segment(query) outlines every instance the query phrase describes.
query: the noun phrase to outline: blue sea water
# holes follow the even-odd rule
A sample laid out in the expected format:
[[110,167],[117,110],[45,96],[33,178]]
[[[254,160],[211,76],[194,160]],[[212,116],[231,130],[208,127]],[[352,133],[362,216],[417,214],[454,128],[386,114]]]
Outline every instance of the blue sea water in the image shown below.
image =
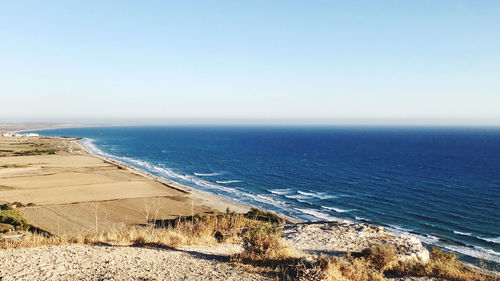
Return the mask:
[[38,131],[45,135],[81,137],[86,139],[82,142],[95,153],[120,160],[159,176],[240,202],[274,211],[295,218],[305,220],[323,220],[344,219],[370,222],[385,226],[394,232],[406,232],[419,238],[428,245],[441,247],[459,254],[467,261],[482,259],[497,269],[500,262],[500,129],[488,128],[412,128],[314,127],[114,127],[61,129]]

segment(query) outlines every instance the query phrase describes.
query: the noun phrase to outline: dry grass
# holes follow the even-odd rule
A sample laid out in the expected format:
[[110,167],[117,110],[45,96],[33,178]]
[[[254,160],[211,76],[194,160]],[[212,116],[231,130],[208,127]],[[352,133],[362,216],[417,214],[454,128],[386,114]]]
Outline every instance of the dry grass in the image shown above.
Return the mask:
[[431,252],[431,257],[429,263],[416,263],[406,262],[404,263],[400,262],[393,266],[390,270],[391,273],[399,276],[426,276],[442,278],[447,280],[460,281],[500,281],[500,277],[484,273],[479,270],[466,265],[457,260],[458,256],[453,254],[444,252],[439,249],[433,249]]
[[332,257],[328,258],[322,257],[327,260],[321,263],[326,264],[323,270],[325,276],[325,280],[352,281],[378,281],[387,280],[384,276],[383,272],[378,270],[372,265],[370,261],[364,258],[353,258],[351,255],[346,257],[340,258]]
[[44,234],[34,233],[28,232],[24,232],[24,237],[20,239],[4,239],[0,240],[0,249],[4,250],[6,249],[27,248],[32,247],[47,246],[51,246],[68,245],[73,244],[73,240],[62,237],[54,236],[48,236]]
[[279,225],[247,218],[243,215],[227,212],[229,213],[206,216],[198,215],[154,223],[163,225],[150,224],[144,227],[124,227],[115,229],[97,234],[85,235],[79,235],[75,237],[53,236],[47,234],[25,233],[24,239],[8,239],[0,240],[0,249],[43,246],[51,245],[92,244],[115,244],[137,246],[172,247],[197,244],[212,244],[220,242],[241,242],[245,251],[233,257],[233,261],[252,265],[255,271],[259,271],[281,280],[325,280],[348,281],[383,281],[388,280],[385,275],[404,277],[434,277],[456,281],[500,281],[499,277],[485,273],[465,265],[457,260],[457,256],[434,248],[430,259],[427,263],[398,261],[394,246],[379,244],[355,256],[349,254],[343,257],[329,257],[323,256],[312,262],[301,258],[298,252],[284,242]]
[[396,248],[392,245],[380,244],[365,250],[355,257],[351,254],[341,257],[322,256],[313,261],[298,258],[295,251],[282,242],[279,231],[266,229],[263,225],[250,230],[243,239],[244,252],[234,260],[260,267],[262,272],[271,273],[280,280],[320,280],[343,281],[388,281],[386,275],[402,277],[434,277],[454,281],[500,281],[499,276],[491,275],[466,265],[457,260],[457,256],[450,253],[445,253],[438,249],[433,249],[430,259],[427,263],[402,261],[398,260]]
[[243,252],[236,257],[243,261],[253,261],[251,262],[260,261],[280,261],[298,257],[300,255],[289,245],[287,245],[281,237],[282,230],[274,225],[269,223],[255,225],[246,232],[243,237]]
[[0,249],[31,247],[50,245],[91,244],[98,244],[147,245],[163,247],[176,247],[181,245],[204,244],[211,244],[223,242],[240,242],[244,230],[262,222],[252,220],[247,218],[243,215],[232,213],[207,216],[197,216],[183,217],[178,219],[169,221],[161,227],[157,227],[152,224],[145,226],[123,227],[101,232],[97,234],[83,234],[71,237],[59,236],[55,236],[45,233],[40,234],[28,232],[24,232],[25,237],[22,239],[6,239],[0,240]]
[[[375,247],[363,251],[362,256],[356,258],[350,255],[343,257],[321,257],[316,261],[305,267],[309,267],[308,271],[303,271],[304,265],[285,271],[283,280],[316,280],[361,281],[388,281],[386,275],[402,277],[434,277],[452,281],[499,281],[500,277],[486,273],[466,265],[457,260],[457,256],[453,254],[443,252],[438,249],[432,249],[431,258],[427,263],[417,262],[403,262],[397,260],[394,248],[388,247],[384,245],[376,245]],[[306,272],[296,279],[287,277],[298,275],[298,272]]]
[[379,271],[383,271],[390,267],[396,263],[397,263],[397,251],[396,247],[392,244],[378,244],[366,249],[362,251],[361,256],[365,258],[366,262],[370,264],[374,268]]

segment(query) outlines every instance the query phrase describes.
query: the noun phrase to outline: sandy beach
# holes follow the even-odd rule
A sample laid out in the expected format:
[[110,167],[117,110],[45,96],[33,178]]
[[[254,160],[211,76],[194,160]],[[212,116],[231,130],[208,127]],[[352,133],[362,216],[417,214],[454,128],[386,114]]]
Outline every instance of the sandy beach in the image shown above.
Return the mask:
[[33,203],[35,206],[22,208],[23,215],[35,226],[52,233],[77,234],[104,230],[125,225],[141,225],[152,219],[171,219],[181,215],[190,215],[195,213],[206,214],[216,211],[223,212],[228,208],[240,212],[246,212],[249,208],[200,191],[185,187],[162,179],[115,161],[91,155],[76,139],[45,137],[0,137],[0,176],[0,203],[20,202],[24,204]]

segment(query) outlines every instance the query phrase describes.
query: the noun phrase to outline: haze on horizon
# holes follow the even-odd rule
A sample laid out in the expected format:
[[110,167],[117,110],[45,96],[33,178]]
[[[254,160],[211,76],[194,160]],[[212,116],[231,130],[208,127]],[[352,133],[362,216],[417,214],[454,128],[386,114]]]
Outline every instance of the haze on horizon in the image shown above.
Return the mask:
[[500,2],[496,1],[447,1],[151,1],[145,2],[123,1],[4,1],[0,14],[0,121],[63,121],[82,122],[91,121],[126,122],[130,120],[159,123],[163,120],[210,120],[223,123],[247,120],[254,122],[343,123],[500,125]]

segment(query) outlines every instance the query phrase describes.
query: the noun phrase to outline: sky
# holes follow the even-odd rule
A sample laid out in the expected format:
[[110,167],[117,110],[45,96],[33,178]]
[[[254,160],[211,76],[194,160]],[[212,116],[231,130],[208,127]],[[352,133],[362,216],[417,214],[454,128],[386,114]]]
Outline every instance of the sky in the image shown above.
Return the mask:
[[433,122],[500,125],[500,1],[421,0],[417,1],[295,1],[291,0],[217,1],[0,1],[0,120],[53,121],[96,120],[167,120],[171,119],[226,120],[307,120],[322,122],[351,122],[407,122]]

